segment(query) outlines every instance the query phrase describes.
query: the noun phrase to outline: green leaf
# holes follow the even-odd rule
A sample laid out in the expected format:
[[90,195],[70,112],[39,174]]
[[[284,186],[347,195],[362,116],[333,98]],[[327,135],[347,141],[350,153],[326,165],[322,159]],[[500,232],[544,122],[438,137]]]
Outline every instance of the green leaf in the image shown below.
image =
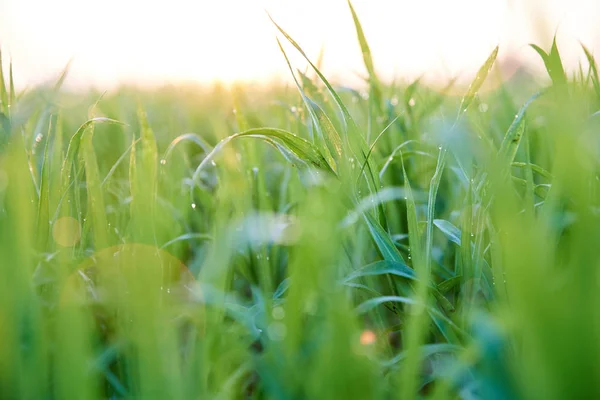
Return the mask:
[[220,151],[226,144],[235,139],[246,137],[256,138],[261,139],[274,146],[281,151],[285,151],[284,156],[290,153],[307,164],[312,165],[318,168],[331,171],[329,165],[317,147],[304,139],[284,130],[273,128],[254,128],[247,131],[235,134],[220,141],[208,155],[201,162],[194,173],[193,178],[195,182],[199,182],[200,173],[208,164]]
[[337,173],[337,165],[335,160],[332,156],[332,154],[336,155],[337,159],[342,155],[342,146],[340,137],[338,133],[328,117],[317,104],[307,97],[303,90],[294,73],[290,62],[285,51],[277,38],[277,40],[280,50],[283,54],[291,74],[311,117],[314,126],[318,134],[319,141],[323,144],[320,148],[331,169]]
[[9,104],[12,106],[16,105],[15,104],[16,95],[13,77],[13,66],[12,59],[10,60],[9,69],[9,86],[10,90],[9,97]]
[[9,98],[6,85],[5,80],[3,69],[2,54],[0,49],[0,111],[7,115],[9,114],[8,101]]
[[90,125],[87,134],[82,136],[82,157],[84,162],[86,175],[86,183],[88,203],[88,212],[90,216],[88,223],[91,222],[94,241],[95,249],[99,250],[108,247],[109,243],[108,232],[108,221],[105,207],[104,198],[96,156],[93,146],[93,125]]
[[65,193],[71,181],[70,176],[74,165],[78,155],[81,142],[81,139],[85,133],[93,124],[100,123],[111,123],[123,125],[123,123],[113,119],[102,117],[97,117],[88,120],[82,124],[76,132],[71,138],[67,149],[67,153],[62,165],[61,174],[61,193]]
[[498,55],[499,48],[497,45],[485,62],[480,68],[471,84],[468,89],[466,94],[462,98],[459,110],[459,116],[465,113],[469,107],[472,103],[476,95],[485,81],[491,70]]
[[524,120],[525,113],[532,102],[542,95],[545,91],[540,91],[530,97],[526,103],[522,106],[508,130],[503,140],[499,151],[499,155],[504,158],[509,165],[512,163],[516,155],[522,137],[525,131],[525,118]]
[[369,213],[365,213],[364,217],[372,237],[374,240],[383,258],[388,261],[406,264],[401,254],[393,242],[388,234],[374,218]]
[[49,150],[51,139],[54,136],[53,133],[56,129],[57,118],[55,117],[50,120],[48,132],[43,155],[41,162],[42,165],[40,181],[40,193],[37,211],[37,245],[38,251],[42,252],[46,250],[49,231],[50,219],[50,193],[49,182],[50,178],[49,173],[50,163]]
[[552,180],[553,178],[552,174],[548,171],[542,167],[536,164],[529,163],[523,162],[514,162],[510,165],[513,167],[520,168],[531,168],[532,171],[537,173],[547,179]]
[[443,294],[447,293],[449,291],[454,288],[454,287],[459,286],[462,281],[462,275],[459,275],[445,280],[437,285],[438,290]]
[[199,135],[194,133],[185,133],[177,137],[170,143],[165,152],[162,158],[161,163],[166,163],[168,160],[175,147],[184,142],[190,142],[194,143],[203,149],[204,152],[209,153],[213,150],[212,146],[206,142],[206,140]]
[[383,107],[382,98],[382,94],[380,82],[375,71],[371,51],[365,36],[362,26],[351,2],[348,0],[348,5],[350,9],[354,23],[358,40],[360,45],[365,66],[369,75],[369,82],[372,96],[379,116],[382,112]]
[[355,309],[358,314],[363,314],[373,309],[382,304],[389,303],[399,303],[411,305],[415,305],[416,303],[413,299],[405,297],[399,296],[381,296],[379,297],[371,298],[362,303]]
[[600,79],[598,73],[597,64],[595,58],[588,48],[582,43],[581,44],[582,48],[585,54],[588,61],[591,73],[591,77],[592,83],[599,102],[600,100]]
[[450,222],[446,220],[440,219],[435,219],[433,222],[438,229],[452,242],[460,246],[461,244],[461,231],[454,225]]
[[402,277],[413,280],[416,279],[415,271],[404,263],[395,261],[381,260],[365,266],[353,272],[344,279],[345,282],[359,278],[368,276],[387,275],[387,274]]
[[551,53],[547,53],[542,49],[538,46],[534,44],[529,45],[539,54],[543,61],[545,65],[547,71],[552,81],[554,86],[560,87],[564,87],[566,85],[567,81],[566,75],[558,49],[555,35],[553,42],[550,52]]
[[[339,96],[325,77],[309,58],[299,45],[269,16],[274,25],[305,59],[313,69],[318,76],[325,85],[341,113],[346,127],[346,134],[343,139],[345,144],[350,147],[351,151],[361,164],[366,158],[367,144],[358,127]],[[380,186],[379,180],[372,163],[368,160],[367,165],[368,176],[370,184],[370,191],[377,191]],[[383,211],[381,208],[380,212],[383,216]]]

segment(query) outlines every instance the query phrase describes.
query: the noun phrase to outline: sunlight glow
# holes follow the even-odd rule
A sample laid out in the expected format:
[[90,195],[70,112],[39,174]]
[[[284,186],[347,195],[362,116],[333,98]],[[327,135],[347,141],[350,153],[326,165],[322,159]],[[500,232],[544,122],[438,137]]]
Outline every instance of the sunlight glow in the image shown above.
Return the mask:
[[[323,68],[328,75],[351,81],[364,74],[360,52],[349,10],[344,0],[226,0],[212,1],[172,0],[168,2],[152,0],[107,0],[100,2],[85,0],[3,0],[0,4],[0,42],[5,53],[11,56],[15,65],[15,78],[19,87],[56,77],[69,60],[73,59],[69,83],[108,86],[123,82],[147,83],[270,80],[289,78],[275,41],[276,32],[265,10],[300,43],[310,56],[316,59],[321,49],[325,50]],[[512,58],[537,62],[533,53],[526,45],[532,41],[548,47],[554,32],[558,27],[559,43],[566,59],[574,63],[580,56],[579,39],[592,49],[600,49],[600,3],[596,0],[353,0],[371,46],[376,66],[383,78],[404,77],[410,79],[425,73],[444,78],[475,71],[496,44],[501,44],[500,58],[509,54]]]

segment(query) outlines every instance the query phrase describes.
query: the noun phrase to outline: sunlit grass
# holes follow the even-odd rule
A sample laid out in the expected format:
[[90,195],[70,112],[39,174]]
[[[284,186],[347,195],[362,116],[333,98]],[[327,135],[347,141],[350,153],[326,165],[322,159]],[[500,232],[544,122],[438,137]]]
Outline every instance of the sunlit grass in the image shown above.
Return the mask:
[[[341,90],[331,83],[279,25],[281,58],[288,63],[296,87],[255,90],[251,87],[200,93],[167,89],[150,93],[125,89],[112,93],[61,93],[62,77],[55,87],[15,93],[11,73],[0,78],[0,388],[1,398],[212,398],[341,399],[436,398],[596,398],[600,393],[598,366],[599,286],[597,244],[600,240],[598,138],[600,100],[599,79],[593,55],[583,48],[591,66],[569,77],[565,71],[556,44],[549,52],[534,46],[549,72],[547,87],[526,88],[510,80],[493,91],[480,91],[497,58],[494,49],[460,99],[416,83],[389,86],[380,80],[357,14],[352,12],[368,75],[368,91]],[[308,70],[297,71],[287,57],[296,51],[308,61]]]

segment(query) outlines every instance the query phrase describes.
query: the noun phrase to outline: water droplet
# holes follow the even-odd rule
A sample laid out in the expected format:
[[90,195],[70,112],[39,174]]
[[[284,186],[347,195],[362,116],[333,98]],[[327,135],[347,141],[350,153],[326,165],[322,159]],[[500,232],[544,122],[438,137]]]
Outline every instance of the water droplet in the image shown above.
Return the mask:
[[488,104],[484,103],[481,103],[478,108],[481,113],[483,113],[487,112],[489,108]]
[[166,165],[166,159],[161,159],[160,162],[161,165]]
[[393,106],[396,106],[398,103],[398,97],[394,95],[390,100],[390,104]]
[[196,208],[196,204],[194,203],[192,203],[191,206],[194,210]]
[[414,107],[416,103],[415,99],[413,98],[411,98],[408,103],[410,107]]
[[35,138],[35,142],[38,143],[40,143],[42,141],[43,137],[44,136],[40,133],[38,133]]
[[290,111],[295,114],[299,111],[298,110],[297,107],[293,106],[290,108]]
[[211,164],[212,166],[216,166],[217,165],[215,161],[213,160],[211,160]]

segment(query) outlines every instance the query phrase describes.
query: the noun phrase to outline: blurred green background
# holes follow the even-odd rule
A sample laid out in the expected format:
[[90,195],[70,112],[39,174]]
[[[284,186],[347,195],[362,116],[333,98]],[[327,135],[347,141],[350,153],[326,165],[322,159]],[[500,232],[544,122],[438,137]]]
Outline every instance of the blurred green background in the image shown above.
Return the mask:
[[[367,75],[358,89],[330,83],[320,70],[320,59],[311,60],[284,29],[276,25],[282,62],[287,62],[294,85],[174,85],[151,89],[125,87],[107,92],[63,89],[66,72],[54,83],[16,91],[12,63],[4,60],[0,95],[0,398],[67,399],[125,398],[294,399],[456,399],[541,399],[594,398],[600,396],[598,326],[599,287],[597,244],[600,238],[599,169],[600,79],[592,52],[582,45],[580,68],[566,70],[555,40],[551,46],[528,48],[547,72],[538,76],[523,68],[509,76],[497,65],[498,47],[482,58],[469,84],[388,83],[376,73],[374,58],[357,15],[348,3]],[[295,69],[297,57],[304,59],[307,69]]]

